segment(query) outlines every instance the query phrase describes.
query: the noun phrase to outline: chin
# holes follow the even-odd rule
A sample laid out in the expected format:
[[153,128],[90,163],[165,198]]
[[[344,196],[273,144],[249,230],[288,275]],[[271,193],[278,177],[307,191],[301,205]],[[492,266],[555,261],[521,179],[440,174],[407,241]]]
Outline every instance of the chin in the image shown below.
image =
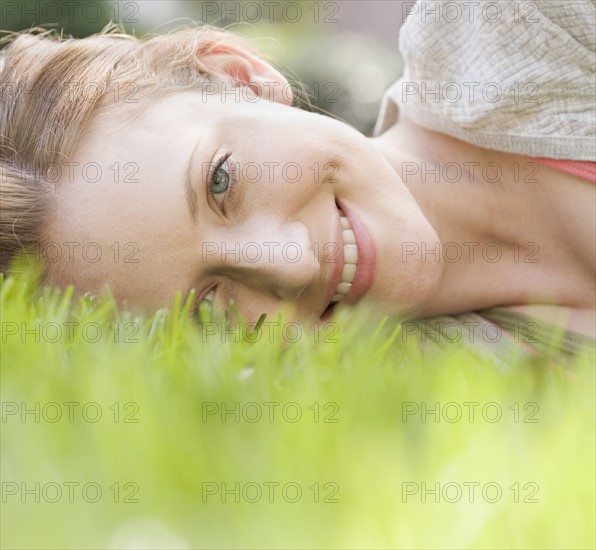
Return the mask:
[[405,318],[414,318],[418,317],[417,313],[432,300],[439,287],[442,273],[442,265],[434,262],[430,263],[420,262],[405,269],[397,270],[393,277],[384,277],[372,286],[370,293],[365,300],[372,305],[375,311],[385,314],[394,315]]
[[441,283],[444,268],[443,257],[439,250],[438,257],[410,252],[414,250],[429,250],[439,246],[439,237],[427,219],[422,216],[411,218],[403,239],[395,239],[396,231],[383,233],[379,247],[379,260],[375,279],[369,293],[368,300],[374,303],[375,309],[385,314],[397,315],[409,318],[417,317],[417,313],[431,301],[438,290]]

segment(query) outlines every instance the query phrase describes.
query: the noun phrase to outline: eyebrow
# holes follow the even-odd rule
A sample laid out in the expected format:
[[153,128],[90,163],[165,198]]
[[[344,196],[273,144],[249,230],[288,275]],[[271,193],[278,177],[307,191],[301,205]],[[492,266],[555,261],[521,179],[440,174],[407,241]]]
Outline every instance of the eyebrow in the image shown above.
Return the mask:
[[192,151],[187,163],[186,170],[185,192],[188,208],[194,222],[196,221],[198,216],[198,200],[196,187],[191,184],[191,174],[193,163],[193,159],[198,150],[201,139],[199,139]]

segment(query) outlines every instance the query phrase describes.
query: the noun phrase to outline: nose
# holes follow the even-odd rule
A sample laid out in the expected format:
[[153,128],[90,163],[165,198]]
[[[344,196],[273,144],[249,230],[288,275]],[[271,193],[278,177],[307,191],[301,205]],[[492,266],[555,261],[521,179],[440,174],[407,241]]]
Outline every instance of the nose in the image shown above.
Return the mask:
[[256,289],[267,291],[282,300],[296,301],[304,291],[320,277],[320,264],[315,256],[307,226],[299,221],[287,221],[283,223],[261,220],[261,222],[237,227],[230,230],[213,255],[219,269],[228,276]]

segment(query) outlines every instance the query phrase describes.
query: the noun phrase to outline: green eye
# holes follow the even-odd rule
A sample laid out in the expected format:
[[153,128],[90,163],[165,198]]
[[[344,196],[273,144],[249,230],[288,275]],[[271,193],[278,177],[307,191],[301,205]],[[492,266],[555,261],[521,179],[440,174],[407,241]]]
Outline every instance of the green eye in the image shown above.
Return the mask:
[[216,171],[212,179],[210,187],[212,194],[219,194],[224,193],[228,189],[230,181],[230,175],[225,171],[223,167],[219,167]]
[[233,187],[233,182],[230,174],[224,165],[227,161],[231,154],[232,153],[227,153],[217,164],[210,177],[208,188],[209,193],[218,206],[222,208],[224,200],[228,194],[232,192],[231,187]]

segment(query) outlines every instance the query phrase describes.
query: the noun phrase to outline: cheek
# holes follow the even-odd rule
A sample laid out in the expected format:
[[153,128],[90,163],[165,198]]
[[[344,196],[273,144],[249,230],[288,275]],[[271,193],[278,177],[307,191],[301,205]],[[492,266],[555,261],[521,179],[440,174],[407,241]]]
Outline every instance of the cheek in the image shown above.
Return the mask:
[[[276,334],[279,340],[280,333],[287,330],[289,335],[294,335],[297,329],[291,323],[300,323],[304,325],[303,330],[307,330],[308,324],[319,320],[315,312],[317,304],[306,302],[302,299],[297,302],[282,301],[271,296],[242,286],[235,286],[230,288],[230,293],[225,299],[231,298],[239,311],[243,322],[254,327],[264,313],[265,315],[262,331],[263,339]],[[228,314],[229,318],[240,324],[240,322],[229,308]]]
[[280,155],[276,161],[264,160],[259,163],[253,162],[242,165],[239,162],[239,184],[244,188],[240,191],[241,196],[237,202],[239,207],[238,212],[241,219],[245,219],[250,216],[267,214],[273,216],[294,214],[301,210],[312,201],[318,195],[326,191],[331,194],[331,184],[325,182],[325,174],[331,173],[330,169],[322,172],[319,163],[314,162],[318,172],[313,169],[313,160],[293,157],[297,160],[283,160]]
[[255,162],[262,168],[264,181],[278,181],[293,185],[309,181],[316,184],[321,182],[329,173],[330,169],[324,167],[327,163],[337,159],[346,148],[346,131],[334,120],[302,111],[296,108],[284,108],[273,115],[268,112],[263,120],[253,119],[244,123],[246,131],[242,133],[238,146],[246,163]]

